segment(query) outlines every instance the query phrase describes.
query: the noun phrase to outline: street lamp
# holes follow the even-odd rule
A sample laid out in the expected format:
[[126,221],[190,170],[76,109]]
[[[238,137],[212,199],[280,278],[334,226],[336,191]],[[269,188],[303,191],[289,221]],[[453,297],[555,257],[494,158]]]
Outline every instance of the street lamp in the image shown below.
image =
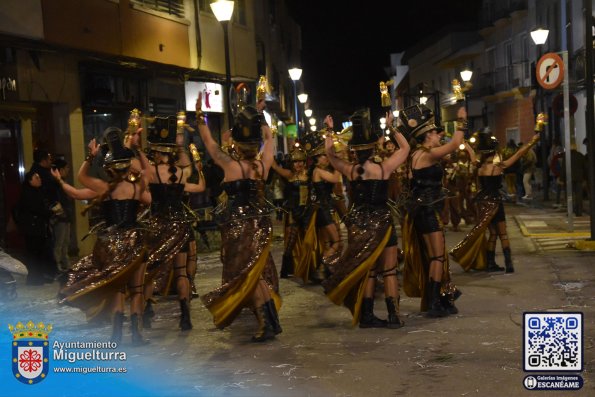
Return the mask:
[[471,80],[473,72],[467,68],[460,72],[461,79],[462,79],[464,83],[468,83]]
[[305,104],[307,102],[308,98],[308,94],[304,93],[298,95],[298,99],[301,104]]
[[[549,200],[549,168],[546,160],[548,156],[547,149],[547,140],[542,138],[540,143],[541,147],[542,173],[543,201]],[[533,41],[538,47],[538,56],[537,60],[538,62],[542,55],[542,46],[545,44],[550,30],[539,28],[530,32]],[[545,108],[543,91],[538,83],[537,88],[540,99],[540,111],[546,113]],[[544,137],[548,137],[547,136],[544,131]]]
[[210,6],[217,20],[222,24],[224,35],[226,81],[225,79],[227,96],[226,104],[228,116],[228,128],[233,127],[233,115],[231,109],[230,98],[229,98],[231,87],[231,79],[230,64],[229,49],[228,24],[232,17],[234,6],[234,1],[230,0],[218,0],[218,1],[211,3]]
[[302,69],[298,68],[293,68],[288,70],[290,77],[293,82],[295,109],[295,120],[298,139],[301,137],[299,125],[298,101],[297,94],[297,82],[300,78],[302,74]]
[[307,118],[308,116],[308,118],[312,116],[313,112],[313,110],[311,109],[305,109],[304,113]]

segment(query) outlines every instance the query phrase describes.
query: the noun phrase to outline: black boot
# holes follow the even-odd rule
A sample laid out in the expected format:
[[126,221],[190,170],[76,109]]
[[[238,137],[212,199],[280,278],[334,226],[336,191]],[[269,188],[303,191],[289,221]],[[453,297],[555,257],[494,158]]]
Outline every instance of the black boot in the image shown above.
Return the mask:
[[112,329],[112,334],[110,340],[111,341],[120,344],[122,340],[122,330],[124,319],[124,314],[121,312],[115,312],[113,316],[112,323],[113,328]]
[[278,315],[274,301],[271,299],[265,303],[265,306],[268,312],[272,327],[275,335],[282,333],[282,328],[281,328]]
[[180,307],[181,315],[179,327],[180,327],[182,331],[184,331],[191,330],[193,327],[191,322],[189,305],[187,301],[184,297],[184,299],[180,300]]
[[504,268],[496,264],[495,259],[495,251],[492,251],[488,250],[487,252],[486,250],[487,258],[487,266],[486,270],[489,272],[493,272],[502,271],[504,270]]
[[387,321],[380,319],[375,316],[373,311],[374,303],[374,297],[368,298],[363,298],[361,307],[360,311],[359,328],[387,328]]
[[512,273],[514,272],[514,268],[511,257],[511,251],[510,247],[503,249],[503,253],[505,258],[505,273]]
[[280,274],[280,278],[287,278],[290,276],[292,276],[294,271],[293,266],[293,257],[291,253],[284,253],[282,257],[282,265]]
[[153,302],[153,299],[148,299],[145,304],[145,306],[142,317],[143,327],[145,329],[151,329],[152,327],[152,319],[155,315],[155,313],[152,306]]
[[272,325],[269,311],[266,303],[256,309],[255,313],[258,323],[259,328],[256,333],[252,338],[252,342],[263,342],[267,340],[275,338],[275,332]]
[[138,346],[144,345],[149,343],[148,341],[144,339],[140,331],[138,313],[137,315],[136,313],[131,315],[131,323],[132,343],[133,345]]
[[440,301],[442,306],[445,308],[449,315],[450,314],[458,314],[458,308],[455,306],[454,301],[455,300],[452,295],[445,294],[440,297]]
[[400,319],[398,315],[399,311],[399,304],[400,298],[386,297],[385,299],[388,313],[387,322],[387,328],[394,329],[400,328],[404,326],[404,322]]
[[441,292],[440,291],[441,287],[441,283],[437,281],[430,280],[425,288],[429,288],[429,296],[430,298],[428,303],[429,309],[427,313],[427,317],[435,318],[436,317],[443,317],[448,316],[448,312],[443,306],[440,300],[441,296]]

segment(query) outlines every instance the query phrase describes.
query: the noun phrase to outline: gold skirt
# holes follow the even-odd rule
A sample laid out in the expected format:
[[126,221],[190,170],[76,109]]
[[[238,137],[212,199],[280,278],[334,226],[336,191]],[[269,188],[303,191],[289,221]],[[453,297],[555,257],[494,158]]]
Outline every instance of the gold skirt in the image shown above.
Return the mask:
[[201,299],[213,316],[214,324],[221,329],[231,324],[236,317],[244,307],[251,307],[254,290],[261,278],[265,280],[278,310],[282,304],[278,292],[278,275],[270,252],[272,232],[272,224],[269,216],[234,219],[222,225],[221,230],[222,245],[221,250],[221,260],[223,265],[222,276],[222,286],[202,296]]
[[85,257],[78,261],[69,272],[67,282],[61,289],[59,293],[61,303],[78,308],[84,311],[89,321],[94,320],[109,319],[111,314],[112,302],[116,293],[125,289],[132,275],[144,262],[146,254],[146,248],[144,244],[144,234],[138,228],[132,229],[114,229],[105,233],[99,234],[92,254]]
[[376,262],[389,240],[392,230],[392,221],[390,210],[384,208],[371,211],[354,208],[348,213],[346,222],[348,235],[348,246],[334,266],[334,273],[322,283],[326,295],[333,303],[346,306],[352,314],[352,324],[356,325],[359,321],[361,303],[364,295],[365,286],[370,273],[376,266]]

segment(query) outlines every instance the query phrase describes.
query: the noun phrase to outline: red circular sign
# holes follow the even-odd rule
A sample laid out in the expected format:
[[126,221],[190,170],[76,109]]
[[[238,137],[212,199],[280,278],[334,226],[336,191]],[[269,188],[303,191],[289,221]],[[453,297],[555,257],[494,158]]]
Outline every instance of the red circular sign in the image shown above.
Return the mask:
[[536,75],[538,83],[545,89],[554,89],[560,85],[564,78],[564,63],[561,57],[555,53],[547,53],[540,58],[536,67]]

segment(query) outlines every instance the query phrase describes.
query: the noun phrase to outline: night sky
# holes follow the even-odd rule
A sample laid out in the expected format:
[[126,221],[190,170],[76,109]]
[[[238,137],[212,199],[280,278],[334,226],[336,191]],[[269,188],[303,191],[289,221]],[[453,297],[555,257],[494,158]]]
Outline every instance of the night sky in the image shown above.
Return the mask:
[[357,1],[287,0],[290,13],[302,29],[302,79],[305,90],[310,96],[312,109],[341,109],[348,114],[362,107],[370,107],[373,112],[380,112],[380,96],[378,88],[379,81],[389,79],[384,69],[390,65],[390,54],[404,50],[448,25],[468,25],[476,29],[481,0],[429,0]]

